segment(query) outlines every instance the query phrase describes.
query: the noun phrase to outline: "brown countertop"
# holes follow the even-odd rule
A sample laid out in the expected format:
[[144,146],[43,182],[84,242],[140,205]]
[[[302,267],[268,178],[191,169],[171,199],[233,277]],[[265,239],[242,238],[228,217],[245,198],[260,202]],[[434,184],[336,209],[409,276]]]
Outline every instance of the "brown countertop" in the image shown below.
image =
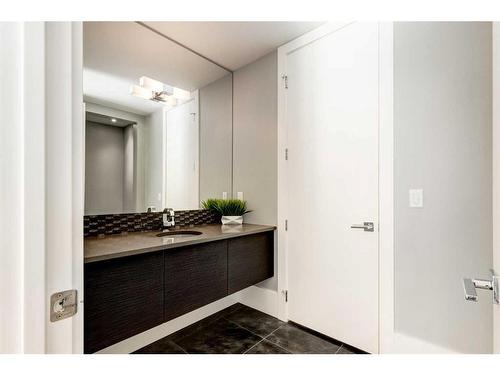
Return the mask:
[[194,230],[202,232],[202,234],[188,237],[156,237],[159,231],[141,232],[131,232],[127,234],[109,235],[102,238],[96,237],[85,238],[84,243],[84,262],[87,263],[116,258],[155,251],[181,247],[189,245],[203,243],[275,230],[277,227],[264,225],[246,224],[234,226],[223,226],[219,224],[210,224],[180,229],[181,230]]

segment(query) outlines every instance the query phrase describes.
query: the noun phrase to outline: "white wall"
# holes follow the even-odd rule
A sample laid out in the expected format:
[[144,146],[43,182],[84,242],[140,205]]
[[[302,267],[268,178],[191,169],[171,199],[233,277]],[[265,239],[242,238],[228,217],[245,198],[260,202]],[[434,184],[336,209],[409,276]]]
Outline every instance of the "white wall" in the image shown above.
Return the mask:
[[[277,225],[277,219],[277,55],[276,50],[258,60],[234,72],[233,155],[233,196],[236,197],[237,192],[243,192],[243,196],[252,212],[244,216],[247,223]],[[275,290],[277,286],[277,258],[275,253],[275,277],[262,283],[263,287]]]
[[147,150],[145,150],[145,137],[146,117],[134,113],[121,110],[86,101],[85,104],[86,105],[85,110],[91,112],[102,114],[107,116],[125,119],[135,122],[134,131],[134,137],[135,143],[134,147],[135,169],[134,173],[135,185],[135,206],[137,209],[128,212],[143,212],[146,210],[145,197],[145,154]]
[[124,167],[125,155],[124,128],[94,123],[87,120],[86,125],[85,158],[85,215],[121,213],[124,213]]
[[231,195],[232,177],[231,171],[232,165],[232,75],[228,75],[220,79],[199,90],[200,120],[200,200],[211,198],[222,198],[222,192],[224,191]]
[[0,23],[0,85],[0,107],[2,115],[0,145],[0,321],[0,353],[16,353],[23,352],[24,348],[22,335],[23,329],[23,233],[24,167],[22,162],[24,137],[23,126],[22,88],[23,68],[21,61],[23,57],[23,28],[21,23]]
[[[486,353],[492,351],[491,294],[480,292],[479,302],[475,304],[463,300],[462,276],[488,278],[488,270],[492,263],[492,149],[491,144],[492,128],[491,23],[426,23],[396,23],[394,30],[394,152],[395,290],[395,327],[397,331],[455,351]],[[408,208],[408,191],[412,188],[424,188],[424,208]],[[478,316],[488,317],[478,322]]]

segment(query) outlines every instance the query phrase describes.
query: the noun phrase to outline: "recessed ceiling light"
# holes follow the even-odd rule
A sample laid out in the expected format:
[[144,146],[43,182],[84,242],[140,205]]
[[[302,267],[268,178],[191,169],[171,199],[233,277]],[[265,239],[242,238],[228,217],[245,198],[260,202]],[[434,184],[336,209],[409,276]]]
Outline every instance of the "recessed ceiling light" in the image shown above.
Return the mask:
[[115,123],[118,121],[114,118],[111,118],[111,122]]

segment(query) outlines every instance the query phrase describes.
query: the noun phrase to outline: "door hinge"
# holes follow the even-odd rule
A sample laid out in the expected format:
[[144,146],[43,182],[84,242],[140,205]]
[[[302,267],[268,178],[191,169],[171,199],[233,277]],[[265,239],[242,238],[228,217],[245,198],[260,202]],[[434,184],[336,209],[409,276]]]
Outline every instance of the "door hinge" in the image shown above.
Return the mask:
[[289,230],[288,229],[288,220],[285,220],[285,231]]
[[287,89],[288,89],[288,76],[285,74],[283,74],[282,77],[284,84],[284,88]]
[[286,148],[285,151],[285,160],[288,160],[288,148]]
[[285,301],[286,302],[288,302],[288,290],[282,290],[282,294],[284,295]]

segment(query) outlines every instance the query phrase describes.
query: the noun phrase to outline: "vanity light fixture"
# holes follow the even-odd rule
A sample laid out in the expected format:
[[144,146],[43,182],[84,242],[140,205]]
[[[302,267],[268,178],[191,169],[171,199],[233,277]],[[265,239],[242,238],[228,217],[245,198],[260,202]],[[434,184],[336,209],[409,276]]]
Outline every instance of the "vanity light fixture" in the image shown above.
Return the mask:
[[130,94],[141,98],[158,102],[163,102],[172,107],[177,105],[179,101],[185,101],[191,99],[191,93],[188,91],[165,84],[161,82],[145,76],[139,78],[139,85],[133,85],[130,89]]

